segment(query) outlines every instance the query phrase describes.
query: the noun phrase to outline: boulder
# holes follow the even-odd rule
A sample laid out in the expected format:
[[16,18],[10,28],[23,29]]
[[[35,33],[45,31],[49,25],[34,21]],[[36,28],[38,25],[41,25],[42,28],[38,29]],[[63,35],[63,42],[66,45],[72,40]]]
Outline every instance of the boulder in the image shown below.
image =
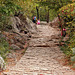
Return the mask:
[[[17,26],[16,27],[17,23],[21,23],[19,22],[20,20],[17,18],[16,17],[11,17],[11,26],[12,26],[12,30],[13,30],[13,32],[16,32],[19,33],[19,29],[17,28]],[[18,20],[19,20],[19,21]],[[17,22],[18,21],[18,22]]]
[[75,68],[75,62],[73,65],[73,68]]
[[71,49],[73,54],[75,55],[75,47]]
[[5,63],[4,59],[0,56],[0,71],[5,70]]
[[74,62],[75,62],[75,56],[73,56],[72,58],[71,56],[71,61]]
[[24,49],[24,46],[20,43],[16,43],[16,45],[20,47],[22,49]]
[[36,32],[37,28],[35,24],[27,17],[26,20],[26,22],[29,24],[27,25],[30,32]]
[[18,33],[22,30],[29,32],[36,32],[37,27],[36,26],[29,18],[22,15],[23,16],[18,17],[14,16],[15,17],[11,17],[11,21],[12,31]]

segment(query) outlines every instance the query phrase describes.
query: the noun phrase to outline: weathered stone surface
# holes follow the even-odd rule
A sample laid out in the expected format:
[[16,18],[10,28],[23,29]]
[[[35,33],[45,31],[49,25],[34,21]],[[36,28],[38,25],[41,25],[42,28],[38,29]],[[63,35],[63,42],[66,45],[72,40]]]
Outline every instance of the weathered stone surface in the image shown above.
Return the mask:
[[57,35],[53,35],[52,34],[51,39],[58,39],[61,38]]
[[73,68],[75,68],[75,62],[73,65]]
[[15,58],[15,55],[11,54],[13,53],[8,53],[6,57],[7,58]]
[[[29,47],[26,51],[24,55],[20,60],[14,67],[10,68],[10,73],[9,71],[8,75],[21,75],[25,74],[29,75],[33,75],[34,71],[35,73],[34,75],[38,74],[39,75],[41,74],[46,75],[69,75],[68,73],[72,74],[69,72],[75,73],[75,72],[68,67],[64,66],[57,61],[59,60],[60,62],[61,58],[63,63],[64,61],[63,59],[65,55],[63,53],[59,48],[58,46],[54,46],[56,40],[52,40],[54,39],[57,39],[58,37],[59,36],[55,37],[57,34],[58,36],[59,31],[57,31],[54,29],[50,27],[50,28],[47,26],[39,25],[38,27],[37,25],[38,32],[36,34],[38,37],[31,38],[30,43],[31,47]],[[42,47],[32,47],[36,45],[42,45]],[[52,45],[49,47],[43,47],[43,45]],[[53,36],[54,34],[53,39],[51,39],[52,34]],[[49,39],[47,41],[47,37],[51,38]]]
[[4,59],[0,56],[0,71],[3,70],[5,70],[5,63]]
[[28,18],[26,18],[26,22],[27,20],[29,30],[34,33],[34,31],[35,33],[37,29],[36,24],[35,24]]
[[11,17],[11,20],[12,24],[11,24],[13,31],[19,33],[19,30],[16,25],[17,25],[17,20],[20,24],[20,19],[17,17]]
[[1,34],[0,33],[0,38],[5,38],[5,35]]
[[72,58],[71,56],[71,61],[74,62],[75,62],[75,56],[73,56]]
[[[23,16],[17,17],[11,17],[11,20],[12,24],[11,24],[13,32],[19,33],[21,29],[22,30],[25,30],[31,32],[36,32],[37,27],[36,26],[29,18],[25,18],[25,16],[21,15]],[[23,21],[23,19],[24,19],[24,20]]]
[[20,43],[24,45],[27,37],[24,38],[20,36],[16,36],[14,37],[15,43],[15,44],[19,42]]
[[[20,47],[22,49],[24,49],[23,44],[19,43],[16,43],[16,45]],[[25,42],[24,43],[25,45]]]
[[10,39],[11,44],[14,44],[15,43],[13,39]]
[[22,49],[18,46],[14,44],[12,44],[11,47],[13,50],[19,50]]
[[55,28],[59,26],[59,21],[58,17],[56,18],[51,22],[49,24],[50,26]]

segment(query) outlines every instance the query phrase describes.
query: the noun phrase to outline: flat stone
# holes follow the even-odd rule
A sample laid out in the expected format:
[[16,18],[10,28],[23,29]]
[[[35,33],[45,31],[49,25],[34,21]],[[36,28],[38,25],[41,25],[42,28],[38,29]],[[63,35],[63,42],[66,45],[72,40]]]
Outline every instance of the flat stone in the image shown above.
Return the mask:
[[38,75],[38,73],[34,72],[33,75]]
[[41,70],[49,70],[46,68],[41,68]]
[[29,69],[33,70],[39,70],[41,68],[37,67],[33,67]]
[[29,75],[27,74],[22,74],[25,75]]

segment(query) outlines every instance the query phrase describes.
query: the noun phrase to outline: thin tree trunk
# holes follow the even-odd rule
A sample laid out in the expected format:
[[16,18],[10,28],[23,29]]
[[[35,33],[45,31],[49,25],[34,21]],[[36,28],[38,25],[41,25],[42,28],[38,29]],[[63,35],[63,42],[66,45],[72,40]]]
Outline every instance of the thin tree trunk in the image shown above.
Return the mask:
[[37,15],[37,19],[39,19],[39,11],[37,6],[36,5]]
[[63,27],[61,21],[59,14],[58,16],[61,28],[61,36],[63,36]]
[[47,18],[47,23],[49,23],[49,9],[48,7]]

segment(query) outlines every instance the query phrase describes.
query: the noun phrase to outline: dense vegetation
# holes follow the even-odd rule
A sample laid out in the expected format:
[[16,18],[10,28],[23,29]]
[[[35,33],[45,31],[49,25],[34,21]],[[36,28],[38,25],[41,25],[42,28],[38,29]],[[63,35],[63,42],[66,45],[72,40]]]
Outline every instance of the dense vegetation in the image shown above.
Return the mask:
[[[6,58],[6,57],[9,52],[9,43],[7,41],[5,37],[4,39],[4,35],[2,35],[0,32],[0,54],[5,60]],[[2,36],[3,36],[3,37],[2,37]]]
[[[70,61],[75,62],[75,3],[71,3],[73,4],[69,4],[65,6],[60,9],[59,10],[59,14],[61,18],[61,20],[62,18],[64,23],[62,25],[64,29],[64,27],[68,30],[66,31],[69,38],[66,42],[65,40],[65,45],[60,48],[64,51],[64,53],[72,60]],[[75,65],[75,64],[74,63],[74,65]]]

